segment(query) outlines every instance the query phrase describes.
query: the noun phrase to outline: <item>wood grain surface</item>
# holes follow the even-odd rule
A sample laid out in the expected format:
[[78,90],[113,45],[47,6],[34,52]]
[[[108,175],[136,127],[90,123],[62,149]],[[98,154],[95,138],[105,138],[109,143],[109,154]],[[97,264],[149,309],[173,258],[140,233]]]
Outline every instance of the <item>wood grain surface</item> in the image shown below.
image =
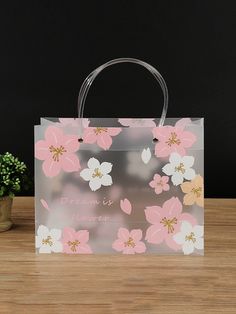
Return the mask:
[[31,313],[35,314],[50,313],[74,313],[87,314],[132,313],[141,314],[172,313],[176,314],[215,313],[236,313],[236,200],[224,199],[207,199],[205,203],[205,257],[177,256],[160,256],[146,255],[124,256],[91,255],[85,256],[79,255],[35,255],[34,248],[34,204],[33,198],[27,197],[15,198],[13,211],[14,227],[9,231],[0,233],[0,313]]

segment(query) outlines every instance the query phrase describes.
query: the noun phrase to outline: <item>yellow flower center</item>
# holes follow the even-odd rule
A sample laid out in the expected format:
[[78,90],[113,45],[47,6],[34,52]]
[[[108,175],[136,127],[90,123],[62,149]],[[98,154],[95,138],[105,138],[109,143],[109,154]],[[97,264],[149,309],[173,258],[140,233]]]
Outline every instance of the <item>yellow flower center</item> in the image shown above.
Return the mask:
[[77,240],[73,241],[68,241],[67,244],[69,245],[72,252],[76,252],[76,250],[78,246],[78,245],[81,243]]
[[135,243],[133,239],[130,237],[129,237],[128,241],[124,243],[125,247],[128,247],[126,246],[134,248],[135,247]]
[[107,128],[102,127],[98,127],[94,129],[94,131],[96,135],[100,134],[104,132],[107,132]]
[[52,246],[53,244],[52,240],[51,242],[52,238],[53,237],[49,236],[47,238],[42,240],[42,244],[45,245],[47,245]]
[[200,187],[196,188],[193,188],[192,191],[196,196],[196,197],[200,197],[202,193],[202,188]]
[[92,175],[93,178],[96,178],[97,177],[101,179],[103,175],[99,170],[98,168],[95,168],[94,173]]
[[177,138],[177,134],[175,132],[171,132],[171,136],[170,137],[166,143],[170,146],[172,146],[174,144],[180,145],[181,143],[181,141]]
[[182,163],[180,163],[178,167],[177,165],[175,168],[175,171],[180,172],[183,174],[185,173],[185,171],[184,164]]
[[174,231],[174,226],[172,225],[177,224],[177,218],[175,217],[171,219],[167,219],[165,216],[160,222],[161,223],[165,226],[163,227],[167,227],[168,229],[168,233],[173,233]]
[[185,241],[190,241],[188,242],[192,241],[194,244],[196,241],[195,235],[192,231],[190,234],[185,236]]
[[66,151],[64,147],[62,145],[58,147],[54,147],[52,144],[49,148],[49,150],[52,154],[52,156],[53,160],[57,162],[59,161],[59,157],[63,155],[63,153],[67,152]]

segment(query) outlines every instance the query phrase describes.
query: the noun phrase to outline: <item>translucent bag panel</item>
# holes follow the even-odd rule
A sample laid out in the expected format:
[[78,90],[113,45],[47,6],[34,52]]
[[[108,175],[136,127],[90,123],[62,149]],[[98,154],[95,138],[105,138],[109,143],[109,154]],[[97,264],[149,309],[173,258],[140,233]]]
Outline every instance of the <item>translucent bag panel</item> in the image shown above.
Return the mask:
[[[36,252],[88,253],[131,254],[190,254],[203,255],[202,228],[204,223],[203,190],[203,119],[165,119],[165,127],[157,127],[159,119],[73,119],[68,118],[52,119],[41,119],[41,125],[35,127],[35,177],[36,187],[35,194],[36,216]],[[83,125],[83,131],[81,135],[81,125]]]

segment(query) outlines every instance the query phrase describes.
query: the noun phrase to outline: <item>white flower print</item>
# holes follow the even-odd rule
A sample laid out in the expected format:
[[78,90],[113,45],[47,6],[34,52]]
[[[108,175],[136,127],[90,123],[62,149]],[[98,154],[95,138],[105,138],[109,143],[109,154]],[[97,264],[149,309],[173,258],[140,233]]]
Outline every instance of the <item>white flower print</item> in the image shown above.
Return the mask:
[[41,224],[38,228],[36,238],[36,248],[40,249],[39,250],[39,253],[47,253],[56,252],[54,253],[62,252],[63,247],[61,242],[59,240],[61,237],[61,230],[57,229],[53,229],[49,230],[46,226],[42,225]]
[[142,161],[146,164],[148,164],[149,160],[150,162],[151,156],[151,152],[149,146],[147,149],[143,149],[141,156]]
[[174,241],[180,245],[182,245],[182,249],[185,255],[189,255],[189,254],[193,253],[195,248],[198,249],[202,250],[204,247],[204,239],[203,241],[204,230],[203,226],[198,225],[192,226],[191,223],[187,222],[188,221],[183,221],[180,228],[180,232],[176,233],[173,237]]
[[192,180],[195,176],[195,170],[191,168],[193,166],[194,162],[194,157],[192,156],[185,156],[181,157],[178,153],[173,153],[170,155],[169,162],[171,163],[166,164],[162,169],[163,172],[169,176],[172,176],[171,180],[174,185],[178,185],[182,183],[183,183],[184,179],[188,180]]
[[88,168],[83,169],[80,173],[80,175],[85,181],[89,181],[89,186],[93,192],[99,189],[102,185],[104,186],[108,186],[112,185],[112,177],[107,173],[110,173],[113,165],[111,163],[107,162],[100,163],[97,159],[93,158],[90,158],[88,162]]

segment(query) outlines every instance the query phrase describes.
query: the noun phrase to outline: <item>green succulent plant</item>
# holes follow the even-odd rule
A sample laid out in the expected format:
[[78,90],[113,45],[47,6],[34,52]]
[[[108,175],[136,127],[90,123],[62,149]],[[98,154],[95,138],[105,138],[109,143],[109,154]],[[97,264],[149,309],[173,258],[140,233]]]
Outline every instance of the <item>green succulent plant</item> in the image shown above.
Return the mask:
[[27,189],[29,180],[28,174],[28,170],[24,162],[20,161],[17,157],[14,157],[11,153],[7,152],[4,154],[0,155],[0,197],[1,197],[7,196],[14,197],[15,193],[19,192],[23,189]]

